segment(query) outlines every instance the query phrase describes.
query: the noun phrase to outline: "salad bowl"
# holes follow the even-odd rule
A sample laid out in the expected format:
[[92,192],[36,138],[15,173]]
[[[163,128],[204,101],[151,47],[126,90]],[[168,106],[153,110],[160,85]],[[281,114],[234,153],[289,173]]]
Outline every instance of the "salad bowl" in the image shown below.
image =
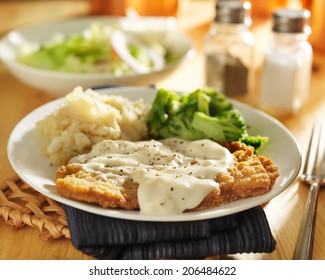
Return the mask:
[[[47,22],[41,24],[26,26],[12,30],[0,39],[0,57],[4,64],[13,75],[26,84],[54,97],[59,97],[64,95],[77,85],[86,88],[113,85],[149,85],[170,74],[172,70],[188,59],[194,56],[195,52],[192,40],[178,28],[174,18],[158,17],[138,17],[134,18],[99,16],[91,16],[71,19]],[[117,34],[109,38],[114,49],[114,55],[130,69],[124,72],[123,67],[116,66],[114,71],[101,71],[91,65],[93,58],[83,59],[82,69],[78,69],[80,63],[74,63],[74,68],[71,72],[71,65],[51,70],[48,65],[55,65],[56,61],[52,62],[41,54],[30,59],[31,63],[23,63],[19,58],[22,52],[27,50],[31,53],[33,49],[43,50],[57,39],[59,33],[63,47],[66,39],[78,34],[85,37],[89,36],[89,31],[93,25],[113,27]],[[128,43],[137,46],[136,53],[141,52],[154,62],[147,67],[139,67],[141,63],[128,52]],[[144,46],[143,41],[161,51],[159,55],[149,48]],[[78,46],[78,40],[74,40],[78,52],[84,51],[84,45]],[[65,63],[70,60],[66,56],[60,59]],[[90,36],[100,36],[94,31],[90,31],[97,34]],[[111,68],[108,61],[106,68]],[[55,33],[57,37],[53,39]],[[59,50],[62,54],[64,51]]]

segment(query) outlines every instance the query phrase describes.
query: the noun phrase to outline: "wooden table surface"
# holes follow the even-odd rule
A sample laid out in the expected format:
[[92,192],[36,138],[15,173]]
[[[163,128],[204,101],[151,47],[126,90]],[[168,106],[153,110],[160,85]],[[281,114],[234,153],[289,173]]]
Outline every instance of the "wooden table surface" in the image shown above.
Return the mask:
[[[269,254],[238,254],[226,257],[232,259],[277,259],[287,260],[292,258],[300,224],[309,188],[296,180],[288,189],[268,203],[264,208],[273,234],[277,242],[276,250]],[[12,76],[0,61],[0,182],[13,176],[14,172],[9,163],[6,151],[8,138],[15,125],[29,112],[35,108],[53,99],[44,93],[25,85]],[[12,229],[7,226],[4,220],[0,219],[0,259],[30,259],[34,260],[47,259],[90,259],[92,258],[76,250],[69,239],[64,238],[45,242],[40,239],[38,230],[27,226],[17,229]],[[180,17],[180,26],[195,40],[197,55],[192,59],[187,61],[168,76],[158,82],[156,87],[162,87],[183,90],[192,90],[204,86],[203,57],[201,51],[202,41],[209,27],[213,14],[213,10],[207,1],[192,1],[195,8],[187,7],[188,13],[196,11],[189,22]],[[309,98],[301,111],[297,115],[284,117],[276,116],[294,135],[304,155],[308,144],[308,139],[314,120],[324,120],[325,114],[325,54],[315,53],[314,58],[314,67],[312,75]],[[32,22],[39,22],[45,19],[45,14],[53,5],[53,1],[36,1],[28,7],[27,1],[9,1],[0,3],[0,35],[14,27]],[[313,259],[325,259],[325,190],[320,189],[317,223],[314,248]],[[50,16],[56,18],[86,14],[88,7],[86,1],[56,1],[56,12]],[[264,34],[263,30],[266,26],[262,24],[254,30],[257,35]],[[244,101],[255,106],[255,96]],[[10,10],[15,12],[16,17],[8,17]],[[196,16],[200,9],[204,16]]]

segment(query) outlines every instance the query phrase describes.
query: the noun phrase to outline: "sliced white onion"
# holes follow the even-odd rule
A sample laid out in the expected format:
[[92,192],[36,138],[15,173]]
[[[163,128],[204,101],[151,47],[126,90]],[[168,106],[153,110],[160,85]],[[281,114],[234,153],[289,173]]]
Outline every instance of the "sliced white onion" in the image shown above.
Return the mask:
[[[136,73],[141,74],[147,73],[153,70],[163,69],[165,62],[164,57],[152,49],[148,48],[147,45],[134,35],[120,31],[114,31],[111,36],[111,40],[112,46],[119,57],[133,69]],[[140,62],[131,55],[127,47],[128,44],[133,44],[144,49],[153,63],[153,67],[149,67],[140,63]]]

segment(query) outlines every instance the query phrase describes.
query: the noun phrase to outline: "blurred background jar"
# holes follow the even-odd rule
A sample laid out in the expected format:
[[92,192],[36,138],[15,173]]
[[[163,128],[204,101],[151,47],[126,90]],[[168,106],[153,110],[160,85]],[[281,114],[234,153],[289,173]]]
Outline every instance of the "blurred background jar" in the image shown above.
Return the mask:
[[124,16],[128,14],[133,12],[140,16],[176,16],[178,11],[179,5],[179,0],[90,0],[90,14],[95,15],[103,15]]
[[251,21],[250,13],[251,5],[249,2],[235,1],[226,1],[218,0],[216,4],[216,16],[206,37],[204,43],[205,68],[206,86],[212,87],[216,89],[227,96],[234,97],[246,95],[251,91],[253,83],[254,40],[249,28]]
[[289,4],[287,3],[291,0],[249,0],[252,6],[251,13],[252,17],[255,18],[267,18],[271,17],[274,10],[280,7],[285,7]]
[[317,52],[325,52],[325,0],[249,0],[252,5],[252,10],[251,14],[254,21],[260,18],[265,19],[271,18],[274,11],[278,8],[282,8],[299,9],[303,8],[311,11],[310,24],[312,32],[308,40],[312,45],[313,49]]
[[277,9],[273,14],[273,19],[272,36],[270,42],[266,45],[260,85],[260,104],[263,109],[275,115],[290,113],[290,114],[298,112],[308,97],[312,64],[313,50],[308,40],[311,30],[309,23],[310,15],[310,11],[305,9]]
[[[248,0],[250,1],[252,6],[252,10],[251,14],[253,19],[261,18],[268,19],[266,18],[271,18],[274,11],[279,8],[283,8],[298,9],[304,7],[307,2],[311,2],[313,0]],[[324,0],[319,0],[322,1]]]
[[325,52],[325,1],[323,0],[301,0],[302,2],[302,6],[307,9],[311,10],[311,18],[310,22],[312,30],[312,32],[309,41],[310,41],[312,45],[314,50],[318,52]]

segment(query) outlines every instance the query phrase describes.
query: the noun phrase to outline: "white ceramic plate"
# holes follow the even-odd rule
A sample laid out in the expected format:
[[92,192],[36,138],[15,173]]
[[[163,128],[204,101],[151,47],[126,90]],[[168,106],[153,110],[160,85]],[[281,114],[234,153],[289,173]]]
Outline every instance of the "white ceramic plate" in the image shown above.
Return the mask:
[[[106,85],[138,85],[147,86],[153,84],[159,79],[167,75],[177,66],[185,60],[194,56],[195,52],[193,43],[189,37],[178,29],[175,18],[155,17],[127,18],[121,17],[95,16],[48,22],[40,24],[23,27],[11,31],[0,40],[0,57],[10,72],[23,82],[33,87],[48,93],[55,97],[62,96],[68,93],[73,88],[77,86],[81,86],[85,88]],[[49,40],[52,34],[59,31],[66,35],[81,31],[89,27],[93,23],[98,23],[114,25],[119,27],[124,31],[138,34],[139,36],[151,38],[151,40],[162,44],[171,54],[179,58],[172,63],[166,64],[164,68],[157,69],[148,73],[117,76],[105,73],[91,74],[78,74],[58,72],[44,70],[24,65],[16,61],[16,55],[19,48],[29,42],[42,43]]]
[[[270,137],[268,142],[261,153],[272,159],[279,167],[280,176],[277,180],[272,190],[266,194],[258,197],[239,200],[222,206],[207,210],[197,212],[178,215],[156,216],[142,214],[138,211],[134,211],[107,209],[102,208],[91,204],[75,201],[61,197],[56,191],[54,178],[55,168],[49,165],[49,161],[44,157],[39,154],[37,142],[33,136],[35,128],[35,123],[54,110],[64,100],[61,98],[46,104],[33,111],[20,121],[13,131],[9,139],[8,146],[8,156],[11,164],[19,176],[27,183],[41,193],[59,202],[93,213],[105,216],[132,220],[155,221],[184,221],[206,219],[228,215],[245,210],[264,203],[270,200],[284,191],[297,177],[300,170],[302,159],[300,149],[291,133],[278,121],[266,114],[243,104],[233,101],[235,107],[239,109],[243,115],[249,128],[249,133],[253,135],[259,134]],[[124,88],[103,89],[99,91],[106,94],[122,95],[133,100],[142,98],[147,102],[151,102],[154,98],[156,90],[151,88],[135,87],[122,87]]]

